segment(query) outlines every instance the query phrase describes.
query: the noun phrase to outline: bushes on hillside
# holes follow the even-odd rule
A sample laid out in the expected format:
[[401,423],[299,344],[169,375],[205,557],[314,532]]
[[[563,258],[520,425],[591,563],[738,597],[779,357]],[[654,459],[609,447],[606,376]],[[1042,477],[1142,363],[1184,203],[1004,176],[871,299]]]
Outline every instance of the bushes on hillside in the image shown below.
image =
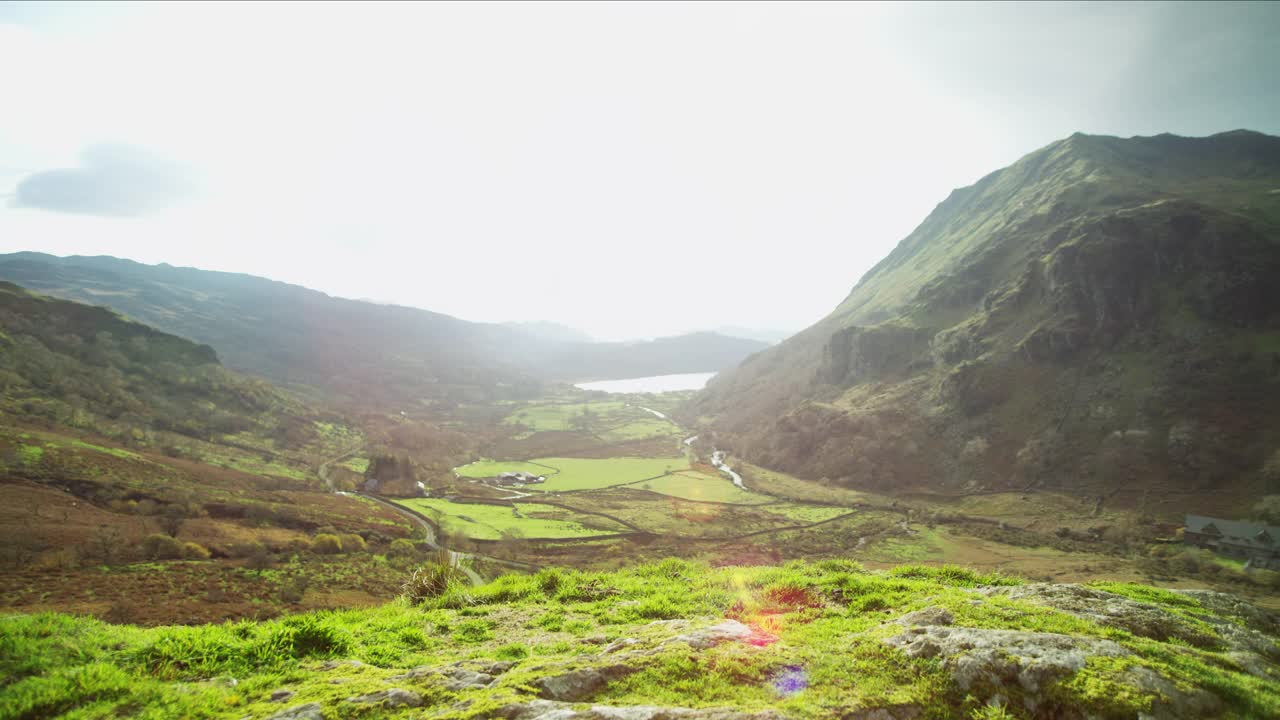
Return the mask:
[[367,546],[366,541],[359,535],[355,534],[341,534],[339,538],[342,552],[349,553],[367,551]]
[[388,550],[388,554],[394,557],[411,557],[417,554],[417,549],[411,540],[404,538],[400,538],[393,541],[390,545]]
[[312,541],[311,546],[312,552],[324,555],[331,555],[341,553],[343,549],[341,540],[338,535],[323,533],[315,536]]
[[192,560],[206,560],[210,558],[211,554],[209,550],[197,543],[193,542],[184,542],[181,548],[181,555],[183,559]]
[[158,533],[149,535],[142,541],[142,553],[150,560],[172,560],[181,558],[183,551],[182,543],[168,535]]

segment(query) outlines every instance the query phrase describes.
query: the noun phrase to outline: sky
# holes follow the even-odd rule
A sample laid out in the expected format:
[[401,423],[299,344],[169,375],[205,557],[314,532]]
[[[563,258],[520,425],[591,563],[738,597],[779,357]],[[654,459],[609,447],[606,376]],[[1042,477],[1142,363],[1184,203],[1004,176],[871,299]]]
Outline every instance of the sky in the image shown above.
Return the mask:
[[5,68],[0,115],[0,252],[104,255],[266,276],[343,296],[421,307],[476,321],[556,321],[605,339],[653,337],[724,325],[796,331],[820,319],[951,191],[1073,132],[1114,135],[1205,135],[1241,127],[1280,135],[1280,3],[888,4],[727,3],[58,3],[0,2],[0,68]]

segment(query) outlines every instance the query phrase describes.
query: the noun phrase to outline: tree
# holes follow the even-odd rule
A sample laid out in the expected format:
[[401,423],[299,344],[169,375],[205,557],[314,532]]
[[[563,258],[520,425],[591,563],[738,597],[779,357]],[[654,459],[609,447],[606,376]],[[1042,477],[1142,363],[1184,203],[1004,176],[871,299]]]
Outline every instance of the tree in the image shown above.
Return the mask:
[[163,530],[171,537],[176,537],[180,531],[186,519],[184,510],[177,505],[173,504],[166,505],[160,517],[160,523]]

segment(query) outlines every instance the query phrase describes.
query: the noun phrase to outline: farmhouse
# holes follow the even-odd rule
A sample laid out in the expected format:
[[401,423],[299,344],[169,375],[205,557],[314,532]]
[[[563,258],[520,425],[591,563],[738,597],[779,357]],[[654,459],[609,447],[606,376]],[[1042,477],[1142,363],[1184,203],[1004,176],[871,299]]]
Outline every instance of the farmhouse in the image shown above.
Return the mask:
[[1252,567],[1280,569],[1280,528],[1255,522],[1228,520],[1203,516],[1186,515],[1184,541],[1188,544],[1209,549],[1224,555],[1249,559]]
[[499,475],[497,479],[497,484],[501,485],[524,484],[535,484],[545,482],[545,477],[523,472],[504,472]]

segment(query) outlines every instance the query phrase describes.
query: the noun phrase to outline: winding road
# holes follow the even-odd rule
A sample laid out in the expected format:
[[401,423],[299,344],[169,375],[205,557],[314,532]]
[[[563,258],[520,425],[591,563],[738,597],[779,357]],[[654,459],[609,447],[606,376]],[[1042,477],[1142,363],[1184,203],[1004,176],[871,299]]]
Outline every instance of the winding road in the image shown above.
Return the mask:
[[447,551],[451,562],[465,573],[473,585],[484,584],[484,579],[464,562],[471,556],[466,554],[444,548],[438,542],[435,528],[422,517],[397,504],[378,497],[357,492],[348,492],[335,489],[329,474],[329,466],[346,458],[363,449],[363,446],[357,446],[320,464],[317,469],[317,474],[330,492],[345,496],[360,497],[382,505],[396,512],[425,531],[425,542],[430,548],[438,550],[443,549]]

